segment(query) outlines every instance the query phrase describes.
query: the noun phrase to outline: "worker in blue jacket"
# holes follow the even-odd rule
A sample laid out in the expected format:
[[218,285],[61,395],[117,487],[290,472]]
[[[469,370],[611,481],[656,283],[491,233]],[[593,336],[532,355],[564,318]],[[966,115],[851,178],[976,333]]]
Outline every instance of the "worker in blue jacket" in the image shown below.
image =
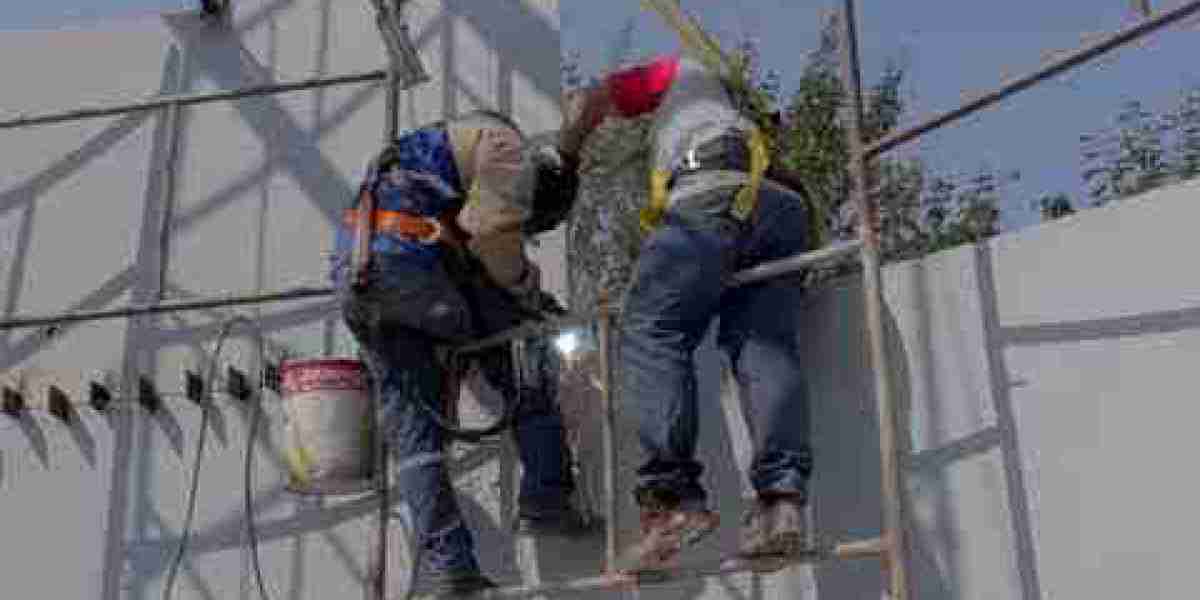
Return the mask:
[[[444,463],[443,444],[448,434],[440,412],[448,381],[438,348],[474,341],[558,308],[550,295],[541,291],[538,271],[523,251],[526,236],[553,227],[574,194],[547,173],[564,173],[554,169],[553,152],[538,154],[514,123],[498,113],[480,112],[418,128],[401,135],[373,160],[353,206],[344,213],[331,276],[340,294],[345,321],[358,342],[381,395],[381,431],[387,442],[394,482],[412,516],[425,567],[434,575],[438,594],[468,593],[494,585],[480,573],[472,535],[463,521]],[[515,409],[512,428],[524,467],[516,528],[520,533],[573,535],[584,532],[581,517],[570,501],[574,486],[557,397],[558,359],[544,339],[525,339],[527,360],[515,378],[510,350],[503,346],[483,354],[478,361],[485,376]]]

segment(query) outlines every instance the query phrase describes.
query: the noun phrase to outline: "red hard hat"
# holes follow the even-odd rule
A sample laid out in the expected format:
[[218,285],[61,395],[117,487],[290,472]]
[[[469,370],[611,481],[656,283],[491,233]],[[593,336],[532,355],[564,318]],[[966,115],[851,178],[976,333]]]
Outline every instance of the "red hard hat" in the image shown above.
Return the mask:
[[622,116],[631,117],[653,111],[659,106],[665,93],[669,90],[677,74],[679,66],[679,55],[665,55],[641,64],[614,72],[605,79],[613,105]]

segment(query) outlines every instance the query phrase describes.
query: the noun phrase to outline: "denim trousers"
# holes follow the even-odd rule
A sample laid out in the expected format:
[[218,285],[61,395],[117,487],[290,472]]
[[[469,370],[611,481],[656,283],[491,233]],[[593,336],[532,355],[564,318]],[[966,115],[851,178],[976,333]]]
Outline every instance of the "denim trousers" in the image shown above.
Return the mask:
[[[435,357],[435,345],[449,341],[463,341],[501,331],[521,320],[501,291],[454,284],[438,262],[432,269],[395,254],[376,254],[365,290],[350,291],[343,277],[334,277],[341,294],[344,319],[358,341],[381,398],[380,432],[385,435],[398,502],[408,511],[426,569],[434,573],[478,570],[473,538],[464,522],[444,462],[443,446],[447,436],[428,411],[443,410],[441,367]],[[478,364],[486,380],[511,403],[521,393],[521,407],[515,416],[514,435],[523,467],[518,505],[521,517],[539,517],[567,509],[573,488],[562,418],[557,403],[558,359],[546,339],[526,340],[526,360],[518,383],[509,349],[502,346],[481,356]]]
[[723,279],[732,272],[808,250],[806,208],[802,198],[780,186],[763,184],[753,216],[744,224],[710,211],[688,212],[688,206],[672,207],[661,224],[643,243],[633,282],[623,303],[618,358],[622,398],[638,412],[643,461],[639,468],[635,495],[640,505],[704,505],[707,494],[700,480],[704,467],[695,459],[699,425],[697,383],[693,354],[715,320],[718,324],[717,343],[739,386],[749,418],[754,450],[750,479],[759,495],[794,494],[805,498],[812,465],[809,431],[809,401],[798,361],[801,332],[794,327],[795,301],[802,288],[794,277],[725,289]]

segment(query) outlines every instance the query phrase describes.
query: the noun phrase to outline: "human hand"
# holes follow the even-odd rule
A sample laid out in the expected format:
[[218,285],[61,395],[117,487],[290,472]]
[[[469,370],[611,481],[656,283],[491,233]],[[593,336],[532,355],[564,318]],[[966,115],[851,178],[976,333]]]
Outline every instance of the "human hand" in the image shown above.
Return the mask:
[[564,99],[563,123],[560,129],[559,151],[567,160],[575,162],[586,138],[614,108],[606,86],[600,85],[569,92]]

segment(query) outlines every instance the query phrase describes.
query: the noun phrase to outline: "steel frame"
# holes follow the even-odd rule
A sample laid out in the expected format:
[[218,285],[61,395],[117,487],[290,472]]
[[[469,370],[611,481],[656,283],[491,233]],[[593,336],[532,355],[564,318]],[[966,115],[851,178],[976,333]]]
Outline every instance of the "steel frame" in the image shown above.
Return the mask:
[[[822,554],[801,558],[797,562],[838,558],[881,557],[892,600],[907,600],[912,597],[912,582],[908,577],[909,560],[902,522],[902,484],[897,439],[901,433],[887,370],[888,361],[882,324],[883,306],[879,240],[868,219],[860,219],[859,240],[842,246],[826,248],[763,265],[735,274],[727,284],[740,285],[781,276],[839,259],[857,250],[863,269],[864,314],[877,407],[881,451],[883,530],[879,538],[836,545]],[[851,200],[861,216],[874,214],[866,185],[867,162],[923,135],[981,111],[1017,93],[1200,12],[1200,0],[1192,0],[1081,47],[966,103],[871,143],[864,143],[861,133],[863,106],[855,0],[843,0],[841,39],[842,78],[850,105],[847,133],[850,154]],[[388,81],[387,134],[392,137],[398,126],[395,110],[396,74],[390,69],[204,93],[167,95],[119,105],[90,107],[0,120],[0,130],[77,121],[161,108],[171,108],[349,84]],[[521,327],[458,349],[467,352],[529,336],[546,334],[565,327],[598,322],[601,354],[606,503],[604,509],[606,526],[605,565],[613,565],[616,556],[615,447],[612,399],[611,333],[613,310],[603,301],[596,314]],[[333,289],[309,287],[259,294],[177,301],[93,311],[70,311],[40,316],[19,316],[0,320],[0,331],[51,326],[105,319],[287,301],[333,295]],[[599,589],[611,584],[603,575],[535,586],[500,589],[480,597],[525,597],[555,591]],[[755,569],[754,564],[684,568],[669,579],[690,579]]]

